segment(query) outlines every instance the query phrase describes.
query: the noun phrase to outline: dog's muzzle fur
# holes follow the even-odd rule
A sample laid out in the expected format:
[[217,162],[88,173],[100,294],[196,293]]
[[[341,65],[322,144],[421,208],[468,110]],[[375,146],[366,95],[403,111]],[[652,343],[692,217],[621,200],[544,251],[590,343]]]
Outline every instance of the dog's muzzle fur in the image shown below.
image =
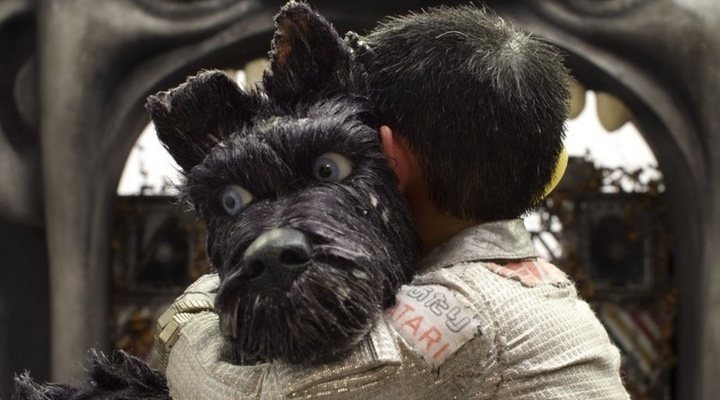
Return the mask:
[[[280,359],[292,363],[320,361],[347,350],[366,333],[382,309],[393,303],[395,291],[411,276],[414,245],[409,214],[385,160],[375,146],[367,146],[367,155],[355,154],[353,174],[340,184],[310,184],[250,207],[244,212],[241,222],[221,217],[212,219],[208,226],[210,234],[209,253],[220,274],[222,284],[215,299],[224,335],[235,344],[238,362],[251,363],[260,360]],[[355,126],[355,139],[361,142],[375,140],[375,131]],[[228,146],[227,151],[238,151],[243,143]],[[224,157],[212,154],[206,165]],[[302,141],[302,129],[297,129],[294,138]],[[271,143],[292,142],[293,138],[287,137]]]

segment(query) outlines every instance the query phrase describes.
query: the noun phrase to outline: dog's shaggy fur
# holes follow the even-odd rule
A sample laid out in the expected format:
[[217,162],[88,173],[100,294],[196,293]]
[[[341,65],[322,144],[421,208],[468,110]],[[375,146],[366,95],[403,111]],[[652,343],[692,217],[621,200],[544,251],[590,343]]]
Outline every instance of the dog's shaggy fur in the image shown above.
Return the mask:
[[143,361],[119,351],[112,360],[97,352],[91,352],[89,358],[87,369],[88,381],[76,386],[49,383],[42,385],[36,383],[31,380],[27,373],[16,378],[16,390],[13,399],[18,400],[128,400],[133,399],[156,400],[170,400],[166,380],[160,373],[152,369]]
[[[279,360],[295,363],[322,361],[352,347],[368,330],[383,308],[392,304],[396,290],[412,276],[415,247],[410,215],[396,184],[394,175],[380,150],[377,129],[366,124],[370,108],[364,95],[366,78],[362,65],[355,61],[351,50],[326,21],[303,4],[291,3],[278,14],[269,73],[264,76],[262,89],[247,93],[221,72],[204,72],[175,90],[149,98],[148,106],[160,138],[187,173],[184,192],[208,226],[208,253],[222,280],[215,303],[224,335],[235,344],[239,363]],[[260,288],[250,275],[246,250],[263,232],[282,227],[289,227],[305,234],[313,246],[309,266],[287,287]],[[347,158],[353,169],[344,179],[326,179],[318,175],[318,160],[331,153]],[[237,186],[252,195],[252,201],[235,215],[228,215],[221,201],[224,191]]]

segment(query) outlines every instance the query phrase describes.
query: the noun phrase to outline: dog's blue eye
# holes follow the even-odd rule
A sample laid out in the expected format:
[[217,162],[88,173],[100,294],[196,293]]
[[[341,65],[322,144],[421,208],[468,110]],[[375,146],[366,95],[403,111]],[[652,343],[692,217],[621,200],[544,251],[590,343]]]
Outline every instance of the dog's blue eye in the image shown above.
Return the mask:
[[227,185],[223,191],[221,198],[221,202],[224,209],[230,216],[234,216],[248,204],[253,198],[251,194],[245,189],[236,185]]
[[313,164],[313,173],[316,178],[322,181],[329,182],[337,182],[346,178],[352,171],[352,162],[346,157],[337,153],[326,153],[316,158]]

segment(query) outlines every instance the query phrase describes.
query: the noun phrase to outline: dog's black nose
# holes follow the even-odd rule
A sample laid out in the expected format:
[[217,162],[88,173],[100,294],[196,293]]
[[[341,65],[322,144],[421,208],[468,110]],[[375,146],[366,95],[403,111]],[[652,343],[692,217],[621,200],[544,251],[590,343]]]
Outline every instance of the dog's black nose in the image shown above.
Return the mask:
[[255,239],[244,253],[245,277],[249,280],[249,284],[253,289],[262,291],[274,288],[284,289],[288,287],[295,279],[310,263],[312,251],[312,246],[306,235],[296,229],[288,228],[277,228],[265,232]]

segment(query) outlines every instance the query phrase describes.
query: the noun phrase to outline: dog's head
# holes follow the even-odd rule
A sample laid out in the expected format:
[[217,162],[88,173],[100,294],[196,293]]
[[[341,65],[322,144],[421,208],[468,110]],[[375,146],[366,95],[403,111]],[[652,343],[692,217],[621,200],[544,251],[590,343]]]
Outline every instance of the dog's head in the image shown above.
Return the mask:
[[329,23],[302,3],[289,3],[278,13],[269,69],[260,88],[246,92],[222,72],[204,72],[173,90],[150,97],[147,105],[161,141],[185,172],[184,193],[208,226],[208,254],[222,281],[215,301],[224,335],[234,344],[239,363],[278,359],[295,363],[321,361],[348,349],[366,333],[382,308],[392,304],[397,290],[412,274],[416,248],[410,215],[397,187],[395,177],[380,149],[377,127],[370,126],[365,89],[365,73],[349,43],[341,39]]

